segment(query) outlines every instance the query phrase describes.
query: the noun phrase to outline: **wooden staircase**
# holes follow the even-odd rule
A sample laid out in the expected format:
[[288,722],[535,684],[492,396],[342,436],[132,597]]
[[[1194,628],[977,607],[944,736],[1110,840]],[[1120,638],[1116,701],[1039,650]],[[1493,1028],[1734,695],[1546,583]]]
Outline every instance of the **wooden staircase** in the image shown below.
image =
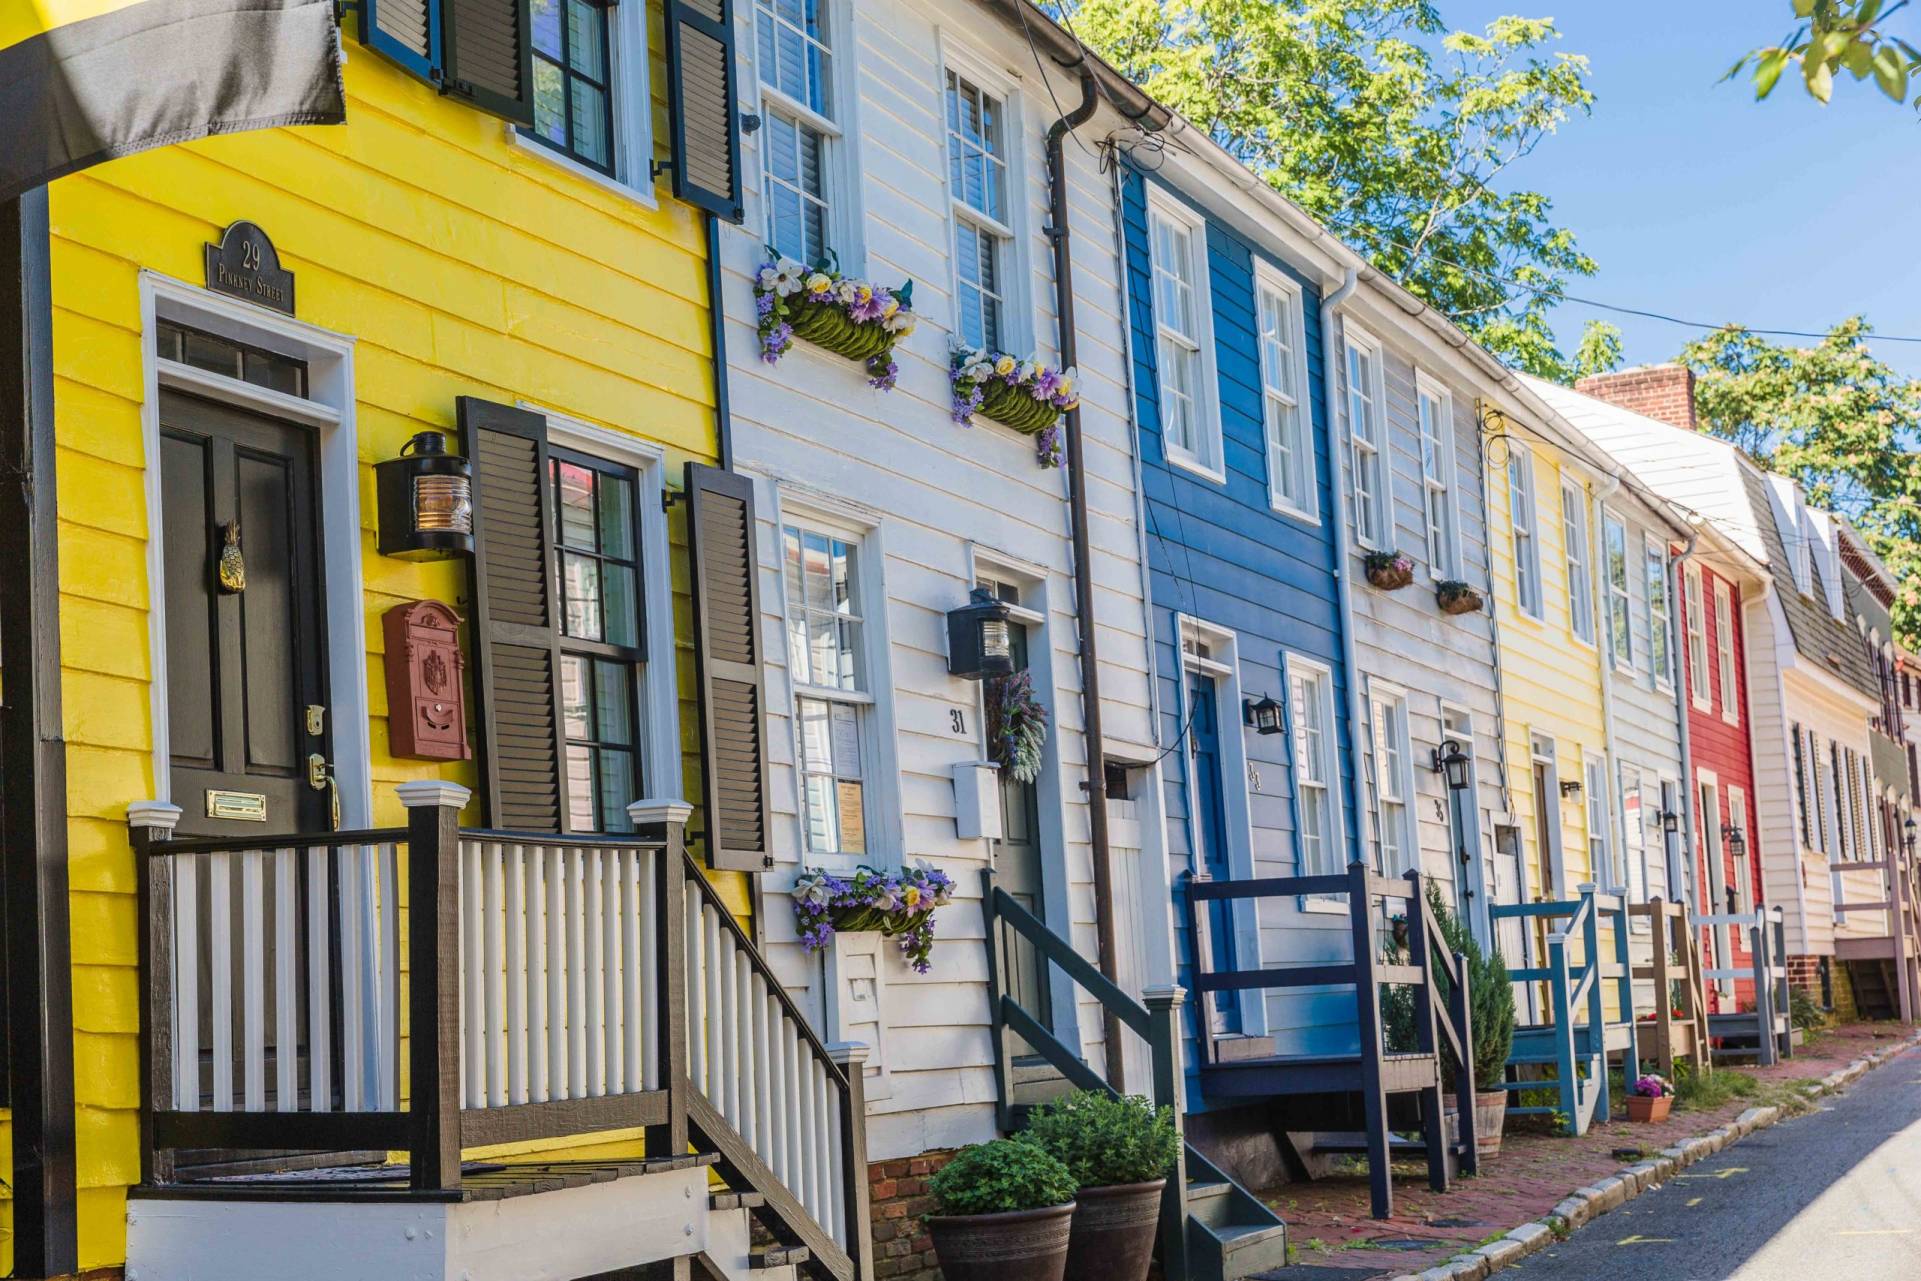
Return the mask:
[[1893,1020],[1899,1018],[1898,978],[1894,962],[1886,958],[1867,961],[1851,961],[1845,962],[1858,1014],[1866,1018],[1876,1020]]
[[1786,966],[1784,916],[1780,908],[1763,908],[1749,914],[1716,913],[1692,917],[1694,929],[1734,927],[1747,931],[1751,966],[1709,968],[1702,971],[1706,981],[1749,980],[1754,990],[1753,1009],[1712,1014],[1707,1018],[1714,1061],[1751,1060],[1766,1066],[1793,1054],[1793,1031],[1790,1018],[1790,992]]

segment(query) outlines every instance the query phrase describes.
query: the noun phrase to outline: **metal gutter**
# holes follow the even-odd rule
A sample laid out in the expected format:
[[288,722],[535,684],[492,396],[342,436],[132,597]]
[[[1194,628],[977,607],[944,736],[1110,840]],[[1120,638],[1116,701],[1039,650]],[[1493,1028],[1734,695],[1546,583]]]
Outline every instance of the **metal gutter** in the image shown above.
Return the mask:
[[[1362,858],[1364,843],[1361,816],[1365,718],[1355,643],[1348,491],[1345,472],[1352,455],[1352,424],[1344,410],[1339,412],[1341,448],[1331,464],[1330,487],[1335,495],[1336,509],[1333,525],[1337,597],[1341,620],[1342,659],[1345,672],[1352,795],[1346,809],[1351,818],[1353,842],[1350,861]],[[1322,300],[1320,311],[1324,396],[1329,416],[1330,439],[1334,438],[1337,390],[1340,386],[1340,309],[1357,288],[1359,272],[1351,266],[1345,272],[1341,284]]]
[[[1683,903],[1697,910],[1698,876],[1695,869],[1687,866],[1695,846],[1696,819],[1690,720],[1691,696],[1686,684],[1691,675],[1687,660],[1682,610],[1685,603],[1684,575],[1687,561],[1693,556],[1699,537],[1698,529],[1689,533],[1681,551],[1669,553],[1669,608],[1670,656],[1676,667],[1674,682],[1683,776],[1681,782],[1684,843],[1677,862],[1690,874],[1683,877]],[[1674,852],[1670,851],[1669,888],[1672,893],[1676,869]],[[1755,826],[1753,816],[1759,813],[1758,806],[1750,810],[1750,828]],[[1765,869],[1760,880],[1765,882]]]
[[[1589,499],[1589,533],[1588,566],[1592,619],[1602,696],[1605,766],[1609,775],[1605,780],[1611,792],[1618,785],[1619,763],[1614,681],[1616,671],[1612,653],[1611,606],[1608,601],[1609,587],[1603,563],[1605,535],[1604,506],[1621,489],[1621,470],[1617,464],[1602,487],[1597,487]],[[1624,822],[1617,828],[1618,805],[1609,805],[1607,818],[1610,844],[1619,839],[1623,860],[1626,854]],[[1611,869],[1589,869],[1594,879],[1626,897],[1627,885],[1610,885]],[[1602,606],[1608,606],[1607,644],[1602,644]],[[1587,782],[1583,760],[1584,795]]]

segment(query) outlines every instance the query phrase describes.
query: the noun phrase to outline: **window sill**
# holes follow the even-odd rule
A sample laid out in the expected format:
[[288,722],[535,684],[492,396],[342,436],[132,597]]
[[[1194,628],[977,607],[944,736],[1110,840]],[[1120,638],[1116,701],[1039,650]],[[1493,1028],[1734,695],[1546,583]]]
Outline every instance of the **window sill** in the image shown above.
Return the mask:
[[1202,463],[1197,457],[1179,452],[1169,446],[1164,452],[1169,464],[1217,484],[1224,485],[1226,478],[1224,470],[1211,468]]
[[1308,913],[1346,917],[1351,914],[1344,897],[1338,898],[1316,896],[1300,898],[1298,910]]
[[659,202],[652,189],[637,187],[594,169],[526,136],[519,127],[509,124],[503,126],[511,145],[523,152],[531,155],[554,167],[650,210],[658,210]]
[[1271,494],[1270,499],[1270,510],[1277,514],[1313,527],[1319,527],[1322,523],[1318,512],[1295,506]]

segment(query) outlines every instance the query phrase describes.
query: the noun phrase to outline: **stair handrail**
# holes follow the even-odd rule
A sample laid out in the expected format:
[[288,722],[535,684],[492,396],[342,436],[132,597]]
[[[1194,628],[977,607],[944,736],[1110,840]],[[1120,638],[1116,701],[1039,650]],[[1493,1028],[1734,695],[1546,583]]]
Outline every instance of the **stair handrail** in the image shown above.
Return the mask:
[[[1456,1115],[1462,1149],[1461,1164],[1465,1173],[1478,1174],[1479,1145],[1471,997],[1467,956],[1460,951],[1450,952],[1442,945],[1445,939],[1417,871],[1405,873],[1413,891],[1410,912],[1410,950],[1420,957],[1427,976],[1417,996],[1417,1027],[1433,1021],[1444,1034],[1456,1061]],[[1432,1007],[1433,978],[1436,968],[1448,981],[1446,1017],[1432,1020],[1419,1017],[1420,1005]],[[1430,1165],[1436,1160],[1436,1153],[1429,1152]]]

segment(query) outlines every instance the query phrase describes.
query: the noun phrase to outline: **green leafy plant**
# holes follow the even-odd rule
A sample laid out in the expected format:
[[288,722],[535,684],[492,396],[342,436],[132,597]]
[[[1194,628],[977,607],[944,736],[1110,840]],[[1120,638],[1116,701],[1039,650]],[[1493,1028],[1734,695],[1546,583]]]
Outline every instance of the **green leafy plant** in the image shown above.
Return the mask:
[[1825,1028],[1828,1020],[1826,1012],[1813,995],[1801,989],[1793,989],[1790,993],[1790,1020],[1793,1027],[1809,1032]]
[[1117,1097],[1104,1091],[1083,1090],[1043,1105],[1033,1112],[1023,1137],[1062,1161],[1082,1188],[1146,1182],[1165,1177],[1173,1164],[1179,1144],[1171,1108],[1156,1109],[1142,1096]]
[[[1437,949],[1464,956],[1473,1038],[1473,1072],[1477,1088],[1486,1091],[1491,1083],[1500,1081],[1510,1052],[1516,1023],[1516,1006],[1506,965],[1496,945],[1484,950],[1468,928],[1448,906],[1437,883],[1430,881],[1426,892],[1441,937],[1433,941]],[[1437,969],[1437,1000],[1447,1000],[1447,980]],[[1443,1071],[1450,1089],[1453,1083],[1453,1066],[1448,1055],[1443,1055]]]
[[1036,1143],[1021,1140],[999,1139],[965,1148],[932,1177],[928,1185],[943,1215],[976,1215],[1031,1210],[1066,1204],[1074,1200],[1080,1186],[1067,1166]]

